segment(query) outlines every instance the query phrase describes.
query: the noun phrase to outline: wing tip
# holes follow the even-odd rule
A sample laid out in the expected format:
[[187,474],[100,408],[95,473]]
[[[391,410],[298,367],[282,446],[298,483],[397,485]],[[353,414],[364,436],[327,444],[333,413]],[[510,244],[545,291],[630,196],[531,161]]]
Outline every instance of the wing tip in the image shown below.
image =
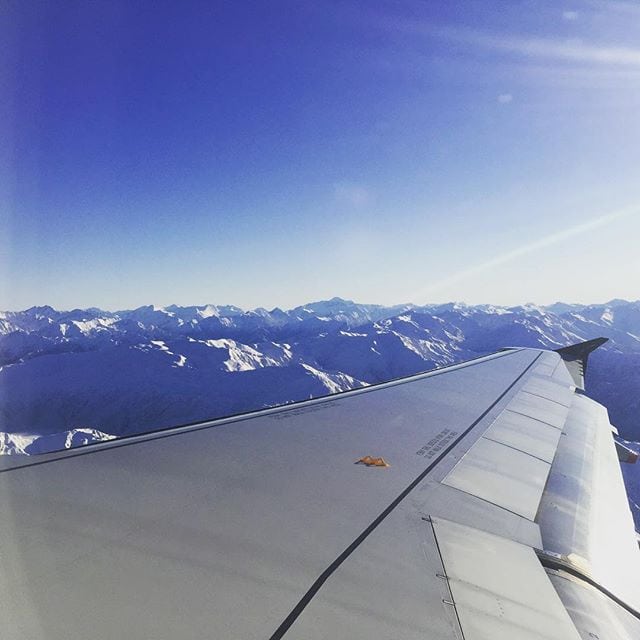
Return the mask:
[[570,373],[579,388],[584,389],[584,377],[586,372],[589,355],[596,349],[608,341],[607,337],[599,337],[593,339],[560,348],[555,350],[566,363]]
[[607,342],[610,339],[606,337],[599,337],[593,339],[563,347],[555,350],[564,360],[584,360],[586,365],[586,360],[591,352]]

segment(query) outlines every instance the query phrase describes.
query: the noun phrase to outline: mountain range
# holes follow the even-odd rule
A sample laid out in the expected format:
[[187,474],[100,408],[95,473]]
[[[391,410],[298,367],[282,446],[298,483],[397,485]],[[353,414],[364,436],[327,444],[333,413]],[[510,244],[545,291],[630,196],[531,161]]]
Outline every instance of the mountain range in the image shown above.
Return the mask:
[[[0,315],[0,451],[29,453],[99,439],[160,429],[325,395],[435,368],[481,355],[507,346],[558,347],[601,336],[609,337],[609,342],[592,354],[587,375],[587,393],[606,406],[623,439],[640,441],[640,422],[636,419],[640,408],[640,301],[612,300],[603,304],[584,305],[559,302],[545,307],[531,304],[511,307],[454,303],[420,306],[409,304],[390,306],[361,304],[335,297],[288,310],[259,308],[246,311],[234,306],[144,306],[136,309],[112,312],[95,308],[61,311],[45,306]],[[637,486],[636,496],[640,496],[640,473],[625,471],[629,485]]]

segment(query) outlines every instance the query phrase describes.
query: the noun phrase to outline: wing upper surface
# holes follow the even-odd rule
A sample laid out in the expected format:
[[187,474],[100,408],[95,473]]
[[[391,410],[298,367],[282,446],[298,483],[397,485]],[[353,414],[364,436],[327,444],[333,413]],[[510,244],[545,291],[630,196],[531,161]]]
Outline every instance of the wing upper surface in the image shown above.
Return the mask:
[[[0,560],[0,597],[8,613],[3,622],[6,638],[269,638],[390,637],[471,638],[468,610],[456,602],[456,588],[447,579],[447,553],[438,549],[437,521],[443,530],[468,531],[469,539],[511,549],[546,587],[541,602],[559,603],[557,592],[530,554],[542,548],[544,535],[536,518],[574,396],[572,382],[557,353],[526,349],[508,351],[438,371],[298,405],[22,461],[0,472],[0,532],[5,548]],[[500,629],[498,591],[488,596],[493,605],[483,614],[493,616],[487,628]],[[369,467],[355,462],[366,455],[384,457],[390,467]],[[523,637],[540,638],[533,625]]]

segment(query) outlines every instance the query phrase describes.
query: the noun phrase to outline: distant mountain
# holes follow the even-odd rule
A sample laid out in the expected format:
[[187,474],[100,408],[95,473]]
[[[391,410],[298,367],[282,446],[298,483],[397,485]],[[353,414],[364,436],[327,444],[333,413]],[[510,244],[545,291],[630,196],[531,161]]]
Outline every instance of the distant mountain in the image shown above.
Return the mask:
[[244,310],[230,305],[146,307],[109,313],[96,308],[59,311],[47,306],[0,314],[0,430],[6,433],[43,435],[83,428],[116,435],[147,431],[323,395],[449,364],[508,346],[541,346],[553,348],[603,335],[611,340],[591,357],[587,391],[609,408],[612,421],[627,439],[640,440],[640,423],[636,418],[640,409],[640,303],[617,300],[595,305],[556,303],[548,307],[447,304],[419,306],[408,304],[387,307],[334,298],[286,310]]
[[115,436],[103,433],[98,430],[81,428],[50,435],[19,434],[0,432],[0,455],[31,455],[67,449],[99,441],[113,440]]

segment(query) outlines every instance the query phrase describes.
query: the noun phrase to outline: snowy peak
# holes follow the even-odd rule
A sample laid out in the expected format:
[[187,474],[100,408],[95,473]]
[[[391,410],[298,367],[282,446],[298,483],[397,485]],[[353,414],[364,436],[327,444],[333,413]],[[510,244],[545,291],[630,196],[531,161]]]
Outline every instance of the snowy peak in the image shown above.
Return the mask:
[[101,432],[95,429],[87,428],[78,428],[67,431],[44,436],[32,434],[25,434],[0,432],[0,455],[33,455],[72,448],[96,442],[112,440],[115,436]]
[[[241,412],[378,382],[466,359],[511,345],[553,348],[605,335],[611,339],[594,357],[594,395],[603,400],[611,399],[634,375],[621,372],[615,386],[597,379],[597,360],[640,358],[640,302],[613,301],[593,306],[558,303],[545,307],[530,304],[510,307],[456,303],[419,306],[408,304],[390,306],[362,304],[336,297],[286,310],[258,308],[247,312],[231,305],[167,306],[148,305],[115,313],[95,309],[60,311],[44,306],[0,314],[0,384],[8,391],[0,397],[0,431],[33,434],[70,432],[78,425],[104,433],[132,433]],[[638,395],[627,391],[625,408],[618,411],[618,425],[632,422],[632,416],[640,410]],[[29,445],[26,437],[10,446],[17,450]]]

